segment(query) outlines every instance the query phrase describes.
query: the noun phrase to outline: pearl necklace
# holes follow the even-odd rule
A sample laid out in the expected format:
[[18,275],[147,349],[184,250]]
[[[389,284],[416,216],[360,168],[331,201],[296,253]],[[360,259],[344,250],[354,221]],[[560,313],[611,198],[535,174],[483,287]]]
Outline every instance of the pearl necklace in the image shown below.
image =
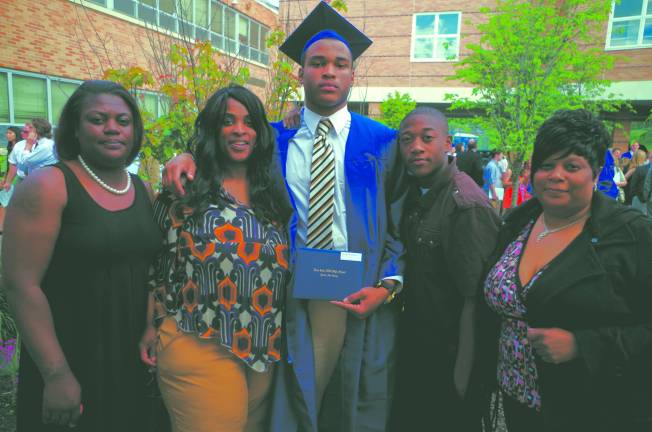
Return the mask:
[[117,189],[110,186],[106,183],[93,172],[83,159],[81,155],[78,155],[78,159],[82,166],[85,170],[101,187],[110,192],[117,195],[123,195],[127,193],[131,187],[131,177],[127,169],[124,169],[127,179],[127,186],[123,189]]
[[554,233],[561,231],[577,224],[587,218],[588,218],[589,214],[583,215],[569,223],[560,227],[549,229],[545,222],[545,218],[543,214],[541,216],[541,220],[543,227],[543,231],[536,235],[536,239],[537,243],[547,236]]

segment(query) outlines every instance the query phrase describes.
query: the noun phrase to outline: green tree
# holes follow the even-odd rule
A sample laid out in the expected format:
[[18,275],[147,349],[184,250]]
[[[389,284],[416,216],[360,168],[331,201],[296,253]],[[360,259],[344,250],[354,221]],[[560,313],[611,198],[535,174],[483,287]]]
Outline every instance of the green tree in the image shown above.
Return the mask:
[[[602,48],[596,45],[610,12],[612,0],[496,0],[496,7],[480,9],[487,20],[477,26],[481,33],[480,44],[467,44],[470,54],[461,60],[452,79],[471,84],[474,88],[471,98],[459,98],[451,94],[452,109],[477,109],[486,114],[477,120],[495,130],[498,140],[490,145],[507,152],[512,160],[513,181],[516,186],[524,161],[529,159],[537,129],[543,121],[558,109],[585,107],[595,112],[616,110],[623,104],[608,92],[609,81],[603,78],[605,71],[613,67],[614,57],[605,54]],[[517,194],[513,194],[515,204]]]
[[398,129],[402,120],[404,119],[406,115],[416,107],[416,102],[411,98],[409,94],[402,94],[396,91],[382,101],[380,107],[381,115],[378,121],[394,129]]
[[144,88],[155,90],[162,96],[163,114],[156,118],[156,113],[148,112],[146,107],[142,104],[146,136],[143,149],[146,158],[154,158],[162,162],[184,150],[192,133],[194,122],[198,112],[202,109],[207,99],[214,91],[231,83],[245,84],[250,75],[247,67],[239,67],[232,71],[224,66],[220,55],[208,41],[198,41],[191,45],[183,44],[171,44],[166,58],[170,66],[170,73],[159,76],[156,81],[151,72],[139,67],[133,67],[121,69],[110,69],[105,72],[104,78],[118,82],[133,92],[141,103],[144,99],[144,94],[140,90]]
[[277,121],[281,119],[284,113],[288,111],[289,104],[299,99],[299,82],[294,71],[294,62],[288,57],[276,48],[282,44],[286,37],[285,32],[279,29],[271,32],[266,41],[267,48],[274,52],[271,67],[269,68],[265,99],[264,103],[268,120],[273,121]]

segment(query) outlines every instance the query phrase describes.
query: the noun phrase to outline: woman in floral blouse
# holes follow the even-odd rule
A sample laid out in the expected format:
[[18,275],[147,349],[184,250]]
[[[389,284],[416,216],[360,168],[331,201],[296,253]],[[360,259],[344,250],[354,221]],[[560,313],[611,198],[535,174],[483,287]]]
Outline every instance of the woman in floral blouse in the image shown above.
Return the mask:
[[141,356],[144,362],[157,368],[159,385],[175,431],[264,431],[267,407],[266,400],[271,384],[273,365],[280,360],[282,310],[288,273],[286,224],[291,208],[282,184],[276,185],[281,176],[274,175],[274,136],[259,99],[244,87],[233,85],[218,91],[210,97],[197,119],[191,143],[197,163],[197,173],[185,196],[177,200],[165,193],[155,202],[155,218],[165,236],[165,247],[154,267],[152,281],[152,296],[148,313],[149,326],[141,343]]
[[[505,420],[509,431],[581,432],[652,431],[652,367],[652,226],[652,222],[639,212],[614,201],[594,189],[611,138],[602,122],[587,110],[560,110],[542,124],[537,135],[532,156],[532,181],[535,197],[508,214],[500,231],[493,266],[487,276],[484,288],[485,300],[499,324],[499,336],[482,338],[497,343],[485,361],[497,359],[497,369],[492,370],[503,397]],[[482,327],[492,328],[485,319]]]

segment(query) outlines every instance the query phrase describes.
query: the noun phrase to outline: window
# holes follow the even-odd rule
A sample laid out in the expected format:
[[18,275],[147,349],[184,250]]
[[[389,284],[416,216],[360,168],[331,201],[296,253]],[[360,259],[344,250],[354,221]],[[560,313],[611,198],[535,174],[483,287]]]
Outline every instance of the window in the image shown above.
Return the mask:
[[181,34],[191,39],[210,40],[214,47],[228,53],[265,64],[269,64],[269,55],[265,42],[269,29],[218,0],[88,0],[107,8],[138,19],[157,27]]
[[619,2],[615,2],[612,9],[607,37],[607,48],[615,49],[626,48],[635,48],[652,47],[652,0],[622,0]]
[[14,123],[24,123],[38,117],[48,119],[47,100],[46,80],[42,78],[37,78],[25,76],[15,76],[13,78]]
[[130,16],[135,16],[135,0],[113,0],[114,10],[124,13]]
[[229,53],[236,53],[236,45],[235,41],[236,37],[236,15],[235,11],[226,8],[225,19],[225,28],[226,46],[223,48]]
[[457,12],[447,12],[443,13],[426,13],[414,15],[412,39],[412,61],[454,61],[458,60],[459,54],[459,48],[461,17],[461,13]]
[[9,97],[8,78],[6,73],[0,73],[0,123],[10,123],[9,101]]
[[139,106],[142,115],[144,116],[155,118],[159,117],[159,98],[157,94],[149,92],[142,91],[136,90],[135,98]]
[[157,25],[156,0],[140,0],[138,10],[138,18],[139,18],[148,23],[155,25]]
[[196,0],[195,5],[195,12],[194,23],[198,26],[207,29],[209,28],[209,18],[208,7],[209,3],[208,0]]
[[63,107],[69,98],[79,85],[80,84],[60,81],[51,80],[51,91],[52,123],[58,123],[59,118]]
[[[46,119],[55,126],[59,119],[63,107],[73,93],[82,82],[37,74],[20,72],[8,69],[0,69],[0,124],[12,124],[17,125],[27,122],[36,117],[41,117]],[[155,117],[159,117],[167,112],[170,101],[165,97],[154,92],[136,90],[135,98],[142,112]],[[13,98],[10,102],[10,91]]]
[[240,48],[238,54],[248,59],[249,55],[249,47],[250,43],[249,38],[249,26],[250,20],[240,14],[239,18],[238,29],[238,40]]

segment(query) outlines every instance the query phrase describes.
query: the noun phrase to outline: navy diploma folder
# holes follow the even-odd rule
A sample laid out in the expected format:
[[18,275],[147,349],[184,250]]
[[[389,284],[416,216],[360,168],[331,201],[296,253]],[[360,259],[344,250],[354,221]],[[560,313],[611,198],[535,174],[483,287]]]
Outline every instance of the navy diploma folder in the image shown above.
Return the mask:
[[295,280],[293,297],[303,299],[334,300],[342,300],[347,296],[362,289],[363,273],[363,258],[361,253],[305,248],[298,248],[294,275]]

